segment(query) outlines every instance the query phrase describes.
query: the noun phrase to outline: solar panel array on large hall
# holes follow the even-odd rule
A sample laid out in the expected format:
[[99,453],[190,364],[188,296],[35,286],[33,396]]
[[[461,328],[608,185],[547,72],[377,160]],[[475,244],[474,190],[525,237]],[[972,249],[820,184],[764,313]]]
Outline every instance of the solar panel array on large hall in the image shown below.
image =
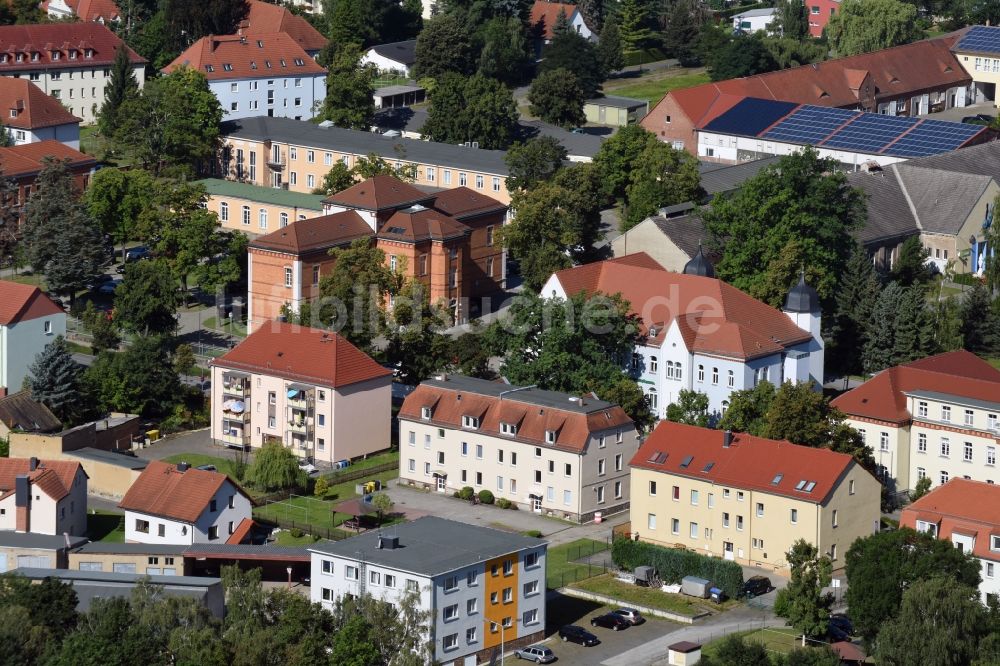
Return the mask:
[[908,158],[939,154],[960,148],[989,129],[979,125],[888,115],[809,105],[799,105],[791,108],[785,103],[750,98],[746,98],[704,126],[702,131],[723,133],[860,153]]
[[1000,28],[989,26],[973,26],[969,30],[962,38],[953,50],[956,52],[963,52],[993,54],[1000,54]]

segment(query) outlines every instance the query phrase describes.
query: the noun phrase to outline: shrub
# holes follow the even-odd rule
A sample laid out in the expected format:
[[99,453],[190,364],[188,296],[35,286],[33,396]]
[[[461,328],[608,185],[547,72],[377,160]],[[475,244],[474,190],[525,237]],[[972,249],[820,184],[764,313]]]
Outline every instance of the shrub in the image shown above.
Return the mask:
[[314,496],[321,498],[325,498],[329,490],[329,483],[325,477],[319,477],[316,481],[314,487]]
[[612,559],[618,567],[630,571],[636,567],[646,565],[653,566],[665,583],[679,583],[684,576],[692,575],[707,579],[720,588],[731,598],[736,598],[743,585],[743,572],[741,567],[734,562],[700,554],[692,551],[666,548],[646,543],[622,538],[615,540],[612,545]]
[[790,608],[790,602],[788,596],[788,592],[787,588],[783,588],[777,592],[774,605],[774,614],[780,617],[787,618]]
[[473,487],[465,486],[460,489],[455,495],[460,498],[467,501],[472,499],[475,494]]
[[494,504],[495,498],[492,492],[485,489],[480,491],[478,495],[480,503],[487,504]]
[[297,539],[303,537],[304,534],[302,530],[298,528],[292,528],[288,531],[292,537]]
[[543,533],[539,530],[529,530],[522,533],[525,536],[535,538],[543,538]]
[[509,509],[512,504],[510,500],[506,498],[500,498],[496,503],[499,508],[504,509]]

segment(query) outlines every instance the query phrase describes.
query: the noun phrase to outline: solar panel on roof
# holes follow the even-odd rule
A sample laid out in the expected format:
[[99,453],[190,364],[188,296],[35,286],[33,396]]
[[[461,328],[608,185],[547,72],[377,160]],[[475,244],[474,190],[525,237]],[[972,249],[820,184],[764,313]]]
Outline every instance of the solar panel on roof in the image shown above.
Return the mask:
[[860,152],[877,153],[920,121],[914,118],[865,113],[853,120],[826,140],[820,145],[831,148],[843,148]]
[[755,98],[745,98],[726,112],[714,119],[704,126],[705,131],[748,136],[755,136],[785,116],[799,105],[797,103],[785,102]]
[[835,130],[847,122],[861,115],[861,112],[835,108],[829,108],[806,105],[799,108],[768,131],[762,136],[765,138],[796,143],[817,144],[827,137]]
[[967,51],[983,53],[1000,53],[1000,28],[984,26],[973,26],[960,41],[955,51]]
[[905,157],[914,157],[938,154],[956,149],[960,147],[983,130],[981,126],[961,123],[931,120],[923,120],[909,132],[883,150],[883,154]]

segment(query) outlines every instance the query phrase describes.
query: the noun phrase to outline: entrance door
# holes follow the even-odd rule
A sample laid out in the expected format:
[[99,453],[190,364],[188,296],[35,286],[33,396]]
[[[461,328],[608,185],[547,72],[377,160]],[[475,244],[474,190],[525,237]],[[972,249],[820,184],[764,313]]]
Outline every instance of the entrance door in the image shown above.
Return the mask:
[[731,542],[724,542],[724,559],[730,561],[734,560],[733,543]]
[[436,487],[438,492],[446,492],[446,478],[440,476],[436,478]]
[[542,501],[540,497],[532,497],[532,511],[536,513],[542,513]]

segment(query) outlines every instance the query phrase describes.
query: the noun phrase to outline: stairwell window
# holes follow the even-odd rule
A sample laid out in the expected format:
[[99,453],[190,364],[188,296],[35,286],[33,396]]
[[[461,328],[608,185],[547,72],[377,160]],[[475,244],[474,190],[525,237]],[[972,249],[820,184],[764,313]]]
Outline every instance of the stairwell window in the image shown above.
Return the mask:
[[293,271],[291,267],[285,267],[284,272],[284,280],[286,288],[291,288],[293,284]]
[[946,405],[941,407],[941,420],[944,422],[951,422],[951,407]]

